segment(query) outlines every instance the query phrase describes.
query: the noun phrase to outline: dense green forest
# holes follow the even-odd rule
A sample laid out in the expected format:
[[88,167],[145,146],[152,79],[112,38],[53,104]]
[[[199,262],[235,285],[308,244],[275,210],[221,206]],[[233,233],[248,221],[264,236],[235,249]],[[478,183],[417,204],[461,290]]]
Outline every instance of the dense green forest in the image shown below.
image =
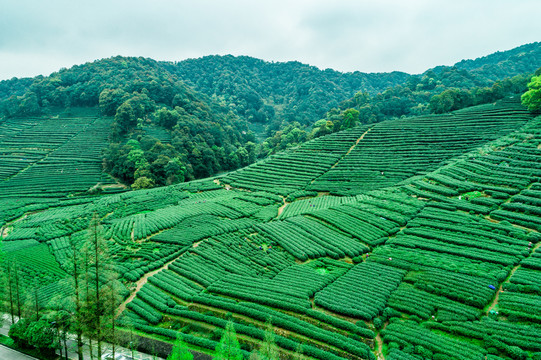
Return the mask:
[[342,73],[329,69],[323,71],[297,62],[281,63],[270,63],[248,57],[212,56],[178,62],[176,72],[196,89],[231,106],[234,112],[251,122],[265,124],[264,140],[258,152],[261,157],[313,138],[352,127],[357,123],[367,124],[404,116],[442,113],[466,107],[495,101],[509,95],[522,93],[532,73],[537,69],[541,50],[538,42],[473,60],[464,60],[452,66],[438,66],[419,75],[410,75],[398,72],[386,74]]
[[208,56],[202,58],[182,61],[176,64],[175,72],[196,89],[228,105],[240,116],[252,123],[259,123],[269,125],[271,130],[278,130],[285,124],[296,122],[302,125],[311,125],[331,108],[337,106],[343,100],[351,96],[361,89],[375,95],[391,86],[403,83],[410,75],[399,72],[372,74],[358,72],[350,73],[343,73],[330,69],[321,70],[315,67],[296,62],[279,63],[269,62],[245,56],[238,57],[230,56]]

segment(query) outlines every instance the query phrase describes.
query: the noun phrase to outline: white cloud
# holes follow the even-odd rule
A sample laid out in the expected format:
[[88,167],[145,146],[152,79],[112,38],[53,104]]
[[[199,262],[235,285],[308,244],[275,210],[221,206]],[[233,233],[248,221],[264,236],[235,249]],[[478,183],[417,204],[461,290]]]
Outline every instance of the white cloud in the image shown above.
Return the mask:
[[397,70],[416,73],[441,64],[450,65],[464,58],[474,58],[539,40],[536,36],[541,33],[541,23],[529,19],[529,14],[539,13],[541,3],[533,0],[516,1],[416,0],[411,1],[301,0],[250,1],[246,0],[214,1],[209,0],[191,1],[158,0],[77,2],[66,0],[37,1],[19,0],[4,4],[0,17],[0,79],[50,73],[60,68],[115,55],[151,57],[160,60],[179,60],[213,54],[247,55],[277,61],[296,60],[323,68],[333,68],[338,70],[372,72]]

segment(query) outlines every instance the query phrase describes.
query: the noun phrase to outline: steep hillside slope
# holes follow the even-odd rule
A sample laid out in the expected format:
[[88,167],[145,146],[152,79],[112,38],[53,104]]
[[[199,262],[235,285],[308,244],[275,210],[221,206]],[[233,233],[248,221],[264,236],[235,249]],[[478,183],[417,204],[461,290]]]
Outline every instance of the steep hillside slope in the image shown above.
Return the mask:
[[[219,332],[232,320],[245,352],[257,347],[265,335],[266,322],[271,322],[281,354],[291,356],[301,349],[303,354],[318,359],[481,359],[513,356],[530,357],[541,350],[538,309],[541,293],[538,285],[541,218],[538,208],[541,175],[538,165],[541,159],[541,119],[531,117],[512,100],[498,104],[465,110],[441,117],[441,123],[425,117],[356,128],[322,137],[241,170],[218,178],[100,197],[16,204],[10,199],[0,200],[3,211],[2,243],[9,258],[27,262],[21,280],[31,288],[31,281],[56,259],[54,275],[41,278],[40,295],[41,307],[52,297],[51,289],[71,290],[61,284],[70,268],[72,248],[84,250],[92,215],[100,220],[102,229],[94,228],[104,240],[115,268],[133,294],[122,305],[121,324],[171,342],[182,332],[184,341],[205,352],[216,348]],[[354,181],[349,182],[344,173],[349,171]],[[375,185],[362,180],[373,176]]]
[[[500,137],[525,123],[531,116],[520,103],[518,97],[504,102],[466,109],[450,114],[418,117],[387,121],[371,125],[367,125],[302,144],[298,149],[282,153],[265,161],[226,175],[221,181],[234,187],[263,190],[287,196],[293,190],[304,190],[326,192],[342,195],[356,195],[370,190],[393,185],[412,176],[428,172],[444,164],[446,160],[477,147],[486,142]],[[341,144],[340,150],[335,149],[336,144]]]
[[105,189],[121,189],[125,187],[102,171],[102,149],[107,140],[113,119],[99,117],[95,111],[86,111],[86,114],[75,117],[61,117],[10,119],[0,124],[0,152],[2,156],[0,160],[0,198],[16,198],[20,200],[26,197],[42,198],[62,197],[88,191],[99,184]]

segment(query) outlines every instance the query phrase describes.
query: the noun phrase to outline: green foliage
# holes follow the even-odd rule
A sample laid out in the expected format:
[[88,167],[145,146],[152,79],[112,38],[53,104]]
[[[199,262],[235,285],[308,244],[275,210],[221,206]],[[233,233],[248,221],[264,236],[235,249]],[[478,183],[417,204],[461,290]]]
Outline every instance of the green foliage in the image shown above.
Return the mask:
[[42,351],[51,351],[57,348],[57,339],[55,331],[49,322],[44,318],[43,318],[38,321],[32,322],[28,327],[25,333],[26,338],[27,337],[29,345],[30,345]]
[[524,105],[532,112],[536,112],[541,110],[541,75],[537,76],[533,76],[528,84],[528,91],[523,94],[521,98]]
[[175,342],[171,353],[167,358],[167,360],[193,360],[193,355],[188,349],[187,345],[183,340],[183,334],[179,334]]
[[278,348],[275,342],[275,336],[272,324],[269,321],[266,325],[265,333],[263,341],[259,349],[258,354],[260,360],[279,360],[279,355]]
[[141,176],[135,180],[131,187],[135,190],[142,189],[146,189],[151,188],[154,186],[154,182],[150,179],[144,176]]
[[16,323],[12,324],[10,328],[8,333],[9,337],[13,339],[18,346],[25,347],[29,346],[29,340],[27,336],[26,337],[26,332],[29,327],[31,323],[30,321],[24,318],[20,318]]
[[340,128],[340,130],[344,130],[356,126],[358,121],[359,121],[359,111],[358,111],[354,109],[346,109],[342,114],[343,119]]
[[229,321],[225,329],[218,345],[216,351],[215,359],[222,360],[242,360],[243,358],[238,340],[237,341],[236,333],[234,327],[233,322]]
[[282,122],[286,124],[294,122],[304,125],[309,125],[324,115],[326,111],[351,94],[362,88],[373,93],[380,91],[389,86],[404,81],[409,75],[397,72],[375,76],[358,72],[352,73],[341,73],[328,69],[323,71],[311,66],[305,65],[298,62],[272,63],[248,57],[220,56],[207,56],[200,59],[183,60],[176,65],[174,71],[183,79],[193,84],[195,89],[210,96],[215,95],[220,97],[232,107],[237,114],[248,121],[269,124],[276,131]]
[[327,113],[326,119],[334,123],[335,132],[341,128],[337,125],[340,119],[336,114],[342,114],[353,108],[359,111],[359,121],[363,124],[379,122],[385,119],[416,115],[440,114],[465,108],[470,106],[491,103],[507,96],[521,94],[525,89],[530,75],[526,73],[511,73],[507,79],[500,75],[496,78],[488,77],[484,74],[468,72],[455,67],[440,67],[437,72],[430,69],[421,76],[412,76],[403,84],[399,84],[389,88],[375,96],[363,94],[342,102],[338,109],[333,109]]
[[10,327],[9,335],[15,342],[18,346],[25,347],[33,347],[43,352],[50,352],[57,348],[57,338],[54,329],[45,317],[43,317],[37,321],[32,321],[22,318]]
[[451,88],[444,91],[438,95],[434,95],[430,100],[430,108],[433,113],[440,114],[445,113],[456,110],[473,105],[473,101],[468,91],[460,90],[455,88]]
[[[368,320],[370,320],[377,316],[383,309],[392,291],[396,289],[404,276],[405,272],[401,270],[374,263],[361,263],[352,268],[346,275],[340,278],[315,296],[315,303],[319,306],[326,308],[335,312]],[[377,328],[377,323],[383,324],[381,319],[378,321],[374,320],[374,324]]]
[[382,328],[384,324],[383,320],[379,317],[375,318],[374,317],[373,323],[375,328],[378,330]]

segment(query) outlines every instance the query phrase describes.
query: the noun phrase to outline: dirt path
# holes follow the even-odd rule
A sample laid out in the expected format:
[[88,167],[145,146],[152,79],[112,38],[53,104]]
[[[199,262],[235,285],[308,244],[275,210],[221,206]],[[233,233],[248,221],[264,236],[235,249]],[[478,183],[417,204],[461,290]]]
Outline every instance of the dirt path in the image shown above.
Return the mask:
[[[529,228],[524,226],[512,223],[511,224],[510,222],[511,226],[524,230],[534,232],[539,232],[535,229]],[[500,223],[501,221],[490,217],[490,215],[488,215],[484,216],[485,219],[493,223]]]
[[7,237],[7,236],[11,230],[12,228],[13,227],[6,226],[1,228],[0,229],[1,233],[1,237],[3,238]]
[[520,264],[513,268],[508,276],[499,286],[493,301],[492,302],[488,308],[486,312],[487,316],[489,312],[494,309],[494,307],[498,304],[499,298],[500,293],[503,291],[503,284],[507,282],[510,278],[516,271],[520,266]]
[[347,155],[351,152],[366,135],[367,133],[371,131],[373,127],[370,128],[366,130],[356,141],[354,145],[350,148],[346,154]]
[[279,217],[282,213],[284,209],[289,203],[286,202],[286,198],[285,197],[281,197],[283,198],[283,205],[278,209],[278,213],[277,217]]
[[[342,156],[329,168],[331,169],[335,168],[338,164],[339,163],[353,150],[366,135],[366,134],[372,130],[373,126],[372,126],[363,133],[343,156]],[[325,175],[328,171],[327,171],[315,178],[310,182],[312,184],[320,177]]]
[[[521,265],[519,263],[518,265],[514,267],[511,271],[509,275],[500,285],[493,301],[487,310],[487,314],[498,304],[499,296],[502,291],[503,285],[504,283],[508,282],[511,277],[518,269]],[[537,250],[541,247],[541,242],[540,242],[533,248],[531,254],[530,252],[530,256]]]
[[338,163],[346,156],[350,154],[350,153],[359,143],[365,136],[366,134],[372,130],[372,127],[371,127],[362,134],[350,148],[346,153],[346,154],[339,159],[331,168],[331,169],[337,166]]
[[377,333],[375,339],[377,346],[375,350],[375,354],[378,360],[385,360],[385,356],[383,354],[383,341],[381,337],[381,331],[382,331],[386,328],[389,323],[390,322],[386,321],[383,326]]
[[141,288],[147,283],[149,278],[154,275],[163,270],[168,268],[169,265],[177,259],[178,258],[175,258],[156,270],[146,273],[143,277],[136,282],[136,288],[125,301],[121,304],[117,310],[117,312],[116,317],[120,316],[121,313],[126,309],[126,305],[133,300]]
[[101,188],[104,189],[113,189],[120,188],[125,189],[129,188],[125,185],[117,181],[117,183],[113,184],[101,185]]
[[378,333],[375,339],[377,344],[377,350],[375,354],[378,360],[385,360],[385,356],[384,358],[382,351],[383,347],[383,342],[381,337],[379,333]]

